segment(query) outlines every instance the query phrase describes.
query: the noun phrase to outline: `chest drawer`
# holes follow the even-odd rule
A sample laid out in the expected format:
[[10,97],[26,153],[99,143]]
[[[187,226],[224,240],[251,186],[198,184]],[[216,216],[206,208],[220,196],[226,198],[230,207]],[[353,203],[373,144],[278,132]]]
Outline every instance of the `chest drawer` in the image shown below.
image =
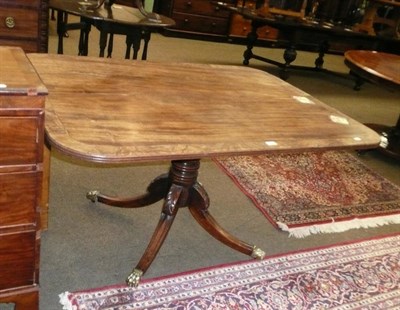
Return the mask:
[[29,53],[32,52],[37,52],[38,48],[39,48],[38,43],[36,40],[31,40],[25,39],[27,40],[7,39],[1,39],[0,37],[0,46],[9,46],[20,47],[25,51]]
[[33,228],[36,224],[36,212],[39,201],[39,197],[38,186],[40,185],[42,173],[40,172],[5,173],[1,173],[0,169],[0,233],[2,227],[21,225],[31,225]]
[[211,16],[223,18],[228,18],[230,13],[226,10],[222,10],[217,6],[213,4],[207,0],[176,0],[174,3],[174,12],[184,12],[190,14],[195,14]]
[[12,165],[31,164],[36,162],[39,158],[39,136],[38,129],[40,125],[38,117],[4,117],[0,116],[0,165]]
[[0,290],[10,288],[28,285],[32,285],[35,280],[35,254],[36,250],[35,248],[36,234],[35,230],[30,232],[26,232],[13,234],[0,235]]
[[228,26],[225,19],[214,18],[203,16],[194,15],[186,14],[174,13],[172,18],[176,21],[176,27],[184,31],[193,31],[221,35],[226,34]]
[[[230,35],[235,36],[246,37],[251,30],[251,23],[250,21],[245,19],[241,16],[237,14],[233,14],[231,21],[230,34]],[[279,37],[278,36],[279,33],[277,29],[267,26],[263,26],[263,27],[258,28],[257,33],[259,39],[264,39],[275,40]]]
[[[45,96],[0,96],[0,117],[8,116],[13,115],[17,115],[17,111],[21,111],[19,115],[24,115],[28,116],[27,107],[29,107],[29,116],[34,115],[41,116],[43,108],[45,104]],[[10,75],[7,77],[10,81],[12,77],[15,80],[14,83],[23,79],[26,74],[24,73],[19,73],[8,71],[3,75]],[[2,67],[5,68],[5,66]],[[4,78],[4,76],[1,77]]]
[[21,8],[4,8],[0,7],[0,36],[7,37],[28,38],[26,39],[34,38],[38,38],[38,12],[31,9]]

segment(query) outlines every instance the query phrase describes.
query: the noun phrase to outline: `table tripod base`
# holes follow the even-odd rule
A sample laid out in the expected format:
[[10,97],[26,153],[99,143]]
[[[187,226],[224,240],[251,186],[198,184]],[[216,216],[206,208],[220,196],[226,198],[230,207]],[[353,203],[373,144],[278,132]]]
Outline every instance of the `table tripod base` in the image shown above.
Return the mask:
[[91,191],[87,193],[87,198],[94,202],[100,202],[114,207],[131,208],[143,207],[164,199],[161,215],[159,221],[151,239],[146,249],[139,262],[128,277],[126,281],[127,285],[137,287],[142,276],[147,270],[155,258],[165,239],[179,209],[183,207],[188,207],[190,212],[194,218],[208,233],[221,242],[230,247],[245,254],[257,259],[262,259],[265,255],[264,251],[254,246],[240,240],[229,233],[221,227],[208,211],[209,203],[209,198],[204,188],[197,180],[198,172],[200,165],[200,160],[182,160],[180,161],[172,161],[169,173],[162,175],[157,178],[149,185],[145,194],[137,197],[123,199],[104,195],[96,191]]

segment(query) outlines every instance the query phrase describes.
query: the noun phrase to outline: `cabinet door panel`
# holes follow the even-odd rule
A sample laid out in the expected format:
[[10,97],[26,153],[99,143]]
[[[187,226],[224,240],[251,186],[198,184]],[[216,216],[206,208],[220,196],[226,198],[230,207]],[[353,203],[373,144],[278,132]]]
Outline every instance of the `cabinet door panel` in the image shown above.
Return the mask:
[[0,235],[0,290],[10,288],[34,284],[35,264],[35,244],[36,232],[24,232],[24,233]]
[[39,126],[37,117],[0,117],[0,165],[18,165],[35,163],[38,158],[38,141],[40,138],[38,135],[37,129]]

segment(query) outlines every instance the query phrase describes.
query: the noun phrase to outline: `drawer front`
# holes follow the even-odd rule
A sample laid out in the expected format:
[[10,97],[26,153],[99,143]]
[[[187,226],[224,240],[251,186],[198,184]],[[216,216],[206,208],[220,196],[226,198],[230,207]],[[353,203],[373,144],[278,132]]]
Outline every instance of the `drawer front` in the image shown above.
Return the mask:
[[[245,37],[246,37],[251,30],[251,23],[250,21],[245,19],[241,16],[237,14],[234,14],[231,20],[230,35],[234,36]],[[259,28],[258,27],[257,34],[259,39],[263,39],[276,40],[278,37],[278,33],[279,33],[277,29],[268,26],[264,26]]]
[[33,10],[24,8],[14,8],[0,8],[0,36],[4,37],[29,38],[38,38],[38,31],[39,15],[37,9]]
[[228,24],[227,20],[194,15],[174,13],[172,18],[177,22],[175,27],[181,30],[195,32],[201,32],[209,34],[222,35],[226,35],[228,28]]
[[2,39],[0,36],[0,46],[6,46],[21,47],[25,52],[30,53],[37,52],[39,49],[38,42],[35,37],[33,40],[22,39],[24,40],[12,39]]
[[36,211],[39,201],[40,192],[38,190],[42,184],[40,184],[42,172],[26,172],[24,173],[0,173],[0,233],[2,227],[6,226],[25,225],[32,225],[32,228],[36,223]]
[[26,232],[15,234],[0,235],[0,290],[27,285],[31,285],[35,283],[35,266],[36,262],[35,255],[36,255],[35,250],[36,232],[32,231],[33,232]]
[[39,158],[39,141],[41,138],[37,128],[41,128],[37,117],[0,117],[0,165],[11,165],[32,164],[37,162]]
[[[31,96],[14,96],[6,95],[4,96],[0,96],[0,117],[21,115],[22,116],[42,116],[43,114],[45,102],[45,95]],[[3,74],[5,75],[8,73],[6,72]]]
[[224,18],[228,18],[230,13],[228,10],[221,10],[218,6],[213,4],[208,0],[178,0],[174,2],[174,12],[178,12],[192,14],[196,14],[217,17]]

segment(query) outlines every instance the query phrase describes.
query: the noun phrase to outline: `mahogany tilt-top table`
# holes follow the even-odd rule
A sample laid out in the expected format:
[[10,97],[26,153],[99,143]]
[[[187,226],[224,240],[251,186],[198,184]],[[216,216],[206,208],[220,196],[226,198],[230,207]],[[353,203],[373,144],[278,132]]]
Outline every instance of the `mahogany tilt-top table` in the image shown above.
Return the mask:
[[132,198],[120,198],[107,196],[95,191],[87,193],[89,199],[118,207],[131,208],[142,207],[164,199],[160,220],[147,248],[139,262],[127,279],[127,285],[137,286],[143,273],[149,268],[166,237],[179,208],[188,207],[195,220],[214,237],[231,248],[256,258],[263,258],[264,252],[255,246],[240,240],[222,228],[209,212],[209,196],[197,179],[201,159],[217,156],[266,153],[271,152],[295,152],[334,149],[359,149],[377,147],[380,141],[379,136],[372,130],[283,81],[259,70],[236,66],[177,63],[159,63],[58,55],[29,54],[30,59],[49,91],[46,107],[46,134],[50,145],[62,153],[84,160],[102,163],[132,163],[171,160],[170,172],[162,175],[152,182],[143,196]]

